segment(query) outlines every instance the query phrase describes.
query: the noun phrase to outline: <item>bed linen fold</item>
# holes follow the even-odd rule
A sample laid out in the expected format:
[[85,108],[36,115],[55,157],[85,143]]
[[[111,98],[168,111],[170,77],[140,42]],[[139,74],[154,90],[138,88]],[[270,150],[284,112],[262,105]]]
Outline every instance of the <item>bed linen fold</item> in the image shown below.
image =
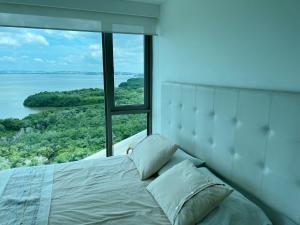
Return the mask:
[[7,179],[5,187],[2,192],[0,198],[0,225],[5,224],[9,225],[13,224],[32,225],[47,225],[51,201],[51,197],[53,181],[53,166],[43,166],[39,167],[21,168],[9,170],[9,175],[1,174],[0,179],[2,184],[2,178]]
[[49,219],[49,225],[67,225],[71,224],[94,225],[99,224],[107,225],[118,225],[122,224],[139,225],[170,225],[169,221],[155,200],[145,188],[151,180],[141,181],[137,170],[132,160],[125,156],[115,156],[115,157],[93,160],[86,160],[86,161],[60,165],[55,168],[54,182],[51,207]]

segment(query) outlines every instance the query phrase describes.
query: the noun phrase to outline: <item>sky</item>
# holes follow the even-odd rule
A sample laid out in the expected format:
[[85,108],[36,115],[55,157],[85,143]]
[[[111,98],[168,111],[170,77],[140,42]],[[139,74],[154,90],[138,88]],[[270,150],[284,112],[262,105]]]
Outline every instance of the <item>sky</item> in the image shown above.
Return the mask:
[[[16,70],[27,71],[44,71],[48,72],[61,71],[103,72],[102,59],[102,42],[101,33],[95,32],[64,31],[56,30],[0,27],[0,71]],[[122,72],[143,73],[143,35],[118,34],[114,34],[113,38],[114,42],[114,67],[116,72]]]

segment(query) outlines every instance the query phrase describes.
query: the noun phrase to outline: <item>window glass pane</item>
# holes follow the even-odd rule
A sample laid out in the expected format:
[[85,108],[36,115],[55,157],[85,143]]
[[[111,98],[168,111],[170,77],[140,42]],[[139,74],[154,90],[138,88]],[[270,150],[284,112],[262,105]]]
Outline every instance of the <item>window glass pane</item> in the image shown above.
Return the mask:
[[114,73],[115,95],[115,106],[128,105],[144,105],[144,35],[122,34],[113,34],[113,42],[114,64]]
[[147,130],[147,115],[145,114],[132,114],[128,115],[116,115],[112,117],[112,124],[113,142],[114,146],[113,147],[114,155],[118,155],[123,154],[125,153],[129,145],[132,144],[137,143],[146,137],[147,133],[146,128]]
[[101,33],[69,31],[48,30],[21,28],[12,28],[0,27],[0,34],[0,155],[0,169],[15,167],[67,162],[83,159],[105,148],[105,123],[102,64]]

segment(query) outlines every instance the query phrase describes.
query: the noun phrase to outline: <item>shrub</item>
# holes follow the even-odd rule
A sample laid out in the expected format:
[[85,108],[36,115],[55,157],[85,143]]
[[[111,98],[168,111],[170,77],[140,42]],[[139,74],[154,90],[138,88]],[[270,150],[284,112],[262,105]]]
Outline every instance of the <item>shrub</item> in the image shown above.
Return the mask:
[[3,131],[7,130],[6,129],[4,125],[0,123],[0,132]]
[[144,86],[144,78],[131,78],[126,81],[128,82],[123,82],[119,84],[119,87],[122,88],[143,88]]
[[5,119],[0,122],[0,124],[6,128],[6,130],[17,131],[19,131],[23,126],[23,122],[22,120],[9,118],[10,119]]

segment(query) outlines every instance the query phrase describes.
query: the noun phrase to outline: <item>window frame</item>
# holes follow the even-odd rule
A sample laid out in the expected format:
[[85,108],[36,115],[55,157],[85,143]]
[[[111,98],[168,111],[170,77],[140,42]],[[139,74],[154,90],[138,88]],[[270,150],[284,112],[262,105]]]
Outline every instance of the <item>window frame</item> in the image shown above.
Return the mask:
[[[98,33],[102,35],[102,56],[103,60],[102,65],[103,69],[104,91],[105,120],[106,149],[106,156],[108,157],[113,156],[112,124],[112,116],[116,115],[137,114],[147,114],[147,135],[152,135],[152,111],[153,77],[153,39],[152,35],[144,35],[144,104],[134,104],[117,106],[115,105],[114,88],[114,77],[113,42],[113,33],[101,32],[88,30],[85,32],[93,32]],[[30,27],[24,26],[23,28],[41,29],[60,30],[70,30],[68,29],[40,28],[36,27]],[[75,29],[69,29],[72,31],[78,31]],[[13,26],[7,26],[10,27],[15,27]]]
[[153,54],[153,50],[152,35],[144,35],[144,104],[134,105],[135,104],[116,106],[115,103],[115,98],[114,75],[114,67],[113,44],[113,33],[102,33],[103,66],[104,89],[105,97],[105,105],[106,139],[106,156],[108,157],[113,156],[112,124],[112,116],[116,115],[133,114],[147,114],[147,135],[150,135],[152,132],[152,74]]

